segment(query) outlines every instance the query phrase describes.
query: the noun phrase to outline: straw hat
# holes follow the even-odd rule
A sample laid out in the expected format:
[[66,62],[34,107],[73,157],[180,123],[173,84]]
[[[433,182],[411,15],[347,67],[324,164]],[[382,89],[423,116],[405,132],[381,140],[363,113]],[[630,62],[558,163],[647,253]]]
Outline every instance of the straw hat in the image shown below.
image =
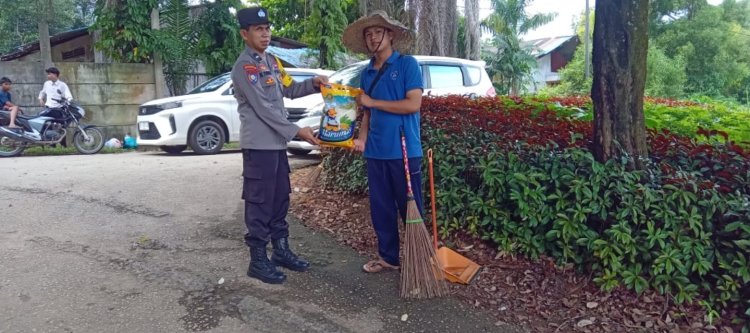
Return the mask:
[[386,28],[390,30],[394,33],[394,37],[392,43],[393,48],[403,53],[408,51],[414,42],[414,33],[399,21],[392,19],[382,10],[374,11],[369,15],[362,17],[351,24],[345,29],[342,36],[342,40],[345,47],[356,53],[363,53],[368,54],[370,53],[366,45],[364,34],[364,30],[370,27],[377,26]]

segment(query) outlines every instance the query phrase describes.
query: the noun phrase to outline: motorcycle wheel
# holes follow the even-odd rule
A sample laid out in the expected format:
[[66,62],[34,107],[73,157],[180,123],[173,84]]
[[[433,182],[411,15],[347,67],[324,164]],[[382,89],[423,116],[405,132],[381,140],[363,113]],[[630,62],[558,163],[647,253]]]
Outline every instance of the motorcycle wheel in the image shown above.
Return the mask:
[[[103,148],[104,144],[104,137],[101,131],[97,128],[93,127],[88,127],[90,128],[83,129],[76,132],[73,139],[73,143],[75,147],[80,153],[85,154],[94,154],[99,152]],[[89,137],[88,140],[84,137],[81,131],[85,131],[86,135]]]
[[22,154],[26,147],[24,145],[20,145],[14,140],[7,137],[0,137],[0,157],[13,157],[18,156]]

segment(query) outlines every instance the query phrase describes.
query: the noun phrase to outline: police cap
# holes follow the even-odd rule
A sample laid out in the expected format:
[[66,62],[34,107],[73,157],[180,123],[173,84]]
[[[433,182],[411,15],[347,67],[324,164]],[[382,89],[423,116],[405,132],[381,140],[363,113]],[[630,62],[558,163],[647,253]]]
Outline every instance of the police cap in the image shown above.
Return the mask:
[[259,7],[250,7],[237,11],[237,17],[239,22],[240,28],[245,29],[250,25],[269,24],[268,16],[268,12],[265,8]]

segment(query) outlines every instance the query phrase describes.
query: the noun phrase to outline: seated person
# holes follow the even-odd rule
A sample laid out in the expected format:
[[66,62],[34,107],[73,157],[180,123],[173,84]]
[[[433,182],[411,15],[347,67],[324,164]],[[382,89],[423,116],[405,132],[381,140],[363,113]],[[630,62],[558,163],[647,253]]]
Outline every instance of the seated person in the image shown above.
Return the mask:
[[10,93],[12,81],[6,77],[2,77],[0,80],[0,108],[6,111],[10,111],[10,123],[7,128],[14,129],[20,129],[20,127],[16,125],[15,121],[19,110],[18,106],[12,103],[12,98]]

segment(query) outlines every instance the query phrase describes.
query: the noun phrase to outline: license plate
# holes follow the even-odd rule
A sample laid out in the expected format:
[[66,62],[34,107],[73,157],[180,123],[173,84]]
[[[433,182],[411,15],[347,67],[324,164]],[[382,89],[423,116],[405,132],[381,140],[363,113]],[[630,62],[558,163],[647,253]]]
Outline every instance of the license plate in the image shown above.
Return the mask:
[[149,129],[149,123],[147,122],[139,122],[138,126],[140,131],[148,131]]

